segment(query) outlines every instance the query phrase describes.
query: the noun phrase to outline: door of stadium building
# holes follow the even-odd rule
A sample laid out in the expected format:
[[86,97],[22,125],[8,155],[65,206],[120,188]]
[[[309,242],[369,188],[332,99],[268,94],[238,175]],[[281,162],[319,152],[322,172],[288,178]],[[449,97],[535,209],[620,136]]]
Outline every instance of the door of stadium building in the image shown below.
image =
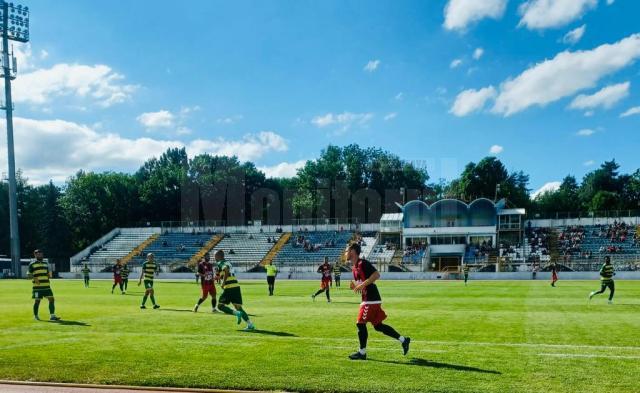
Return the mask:
[[461,265],[461,256],[432,256],[431,259],[432,263],[435,263],[437,271],[449,270],[454,267],[456,268]]

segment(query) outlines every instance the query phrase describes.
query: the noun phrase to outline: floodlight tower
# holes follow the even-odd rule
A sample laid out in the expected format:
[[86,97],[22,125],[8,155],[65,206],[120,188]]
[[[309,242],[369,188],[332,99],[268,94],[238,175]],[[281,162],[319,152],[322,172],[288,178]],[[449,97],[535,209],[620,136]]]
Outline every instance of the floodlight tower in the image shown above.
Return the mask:
[[5,95],[5,103],[0,109],[5,109],[6,115],[8,162],[9,197],[10,229],[10,241],[12,265],[17,278],[21,278],[20,249],[17,203],[17,191],[15,165],[13,130],[13,108],[11,90],[11,82],[17,75],[17,62],[15,56],[9,52],[9,40],[25,43],[29,41],[29,8],[19,5],[0,0],[0,31],[2,42],[1,75],[4,79]]

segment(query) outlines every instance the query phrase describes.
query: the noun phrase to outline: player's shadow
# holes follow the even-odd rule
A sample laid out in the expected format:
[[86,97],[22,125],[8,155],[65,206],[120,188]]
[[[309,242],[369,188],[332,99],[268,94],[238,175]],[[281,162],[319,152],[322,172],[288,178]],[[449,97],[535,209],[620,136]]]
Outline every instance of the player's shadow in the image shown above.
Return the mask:
[[79,326],[88,327],[92,325],[80,321],[64,320],[59,320],[57,321],[49,321],[47,322],[54,323],[59,325],[72,326]]
[[193,313],[193,310],[191,309],[183,309],[165,308],[161,308],[158,310],[162,311],[177,312],[184,312]]
[[[296,335],[291,333],[285,332],[272,331],[256,329],[256,330],[249,331],[249,333],[266,335],[282,337],[299,337]],[[244,330],[240,330],[238,331],[245,332]]]
[[362,302],[352,301],[338,301],[332,300],[331,303],[338,304],[343,304],[360,305],[361,303]]
[[413,358],[408,361],[409,362],[393,361],[378,360],[370,359],[369,361],[392,364],[425,367],[441,369],[446,369],[469,372],[474,372],[490,374],[502,374],[501,372],[493,370],[487,370],[479,368],[467,366],[452,364],[437,362],[419,358]]

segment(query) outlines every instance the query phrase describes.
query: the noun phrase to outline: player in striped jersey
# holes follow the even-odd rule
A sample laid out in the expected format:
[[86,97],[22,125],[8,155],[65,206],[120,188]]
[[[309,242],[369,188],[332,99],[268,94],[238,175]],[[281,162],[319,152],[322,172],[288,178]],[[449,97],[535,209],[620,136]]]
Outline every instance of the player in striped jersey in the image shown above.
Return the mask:
[[128,278],[130,273],[130,269],[128,265],[128,263],[123,263],[121,269],[121,274],[123,290],[123,295],[127,293],[126,292],[128,287]]
[[614,267],[611,263],[610,257],[606,255],[604,265],[600,268],[601,284],[601,289],[598,291],[592,291],[589,296],[590,301],[595,295],[604,293],[607,288],[610,288],[610,293],[608,303],[612,305],[615,291],[615,286],[613,277],[615,276],[615,272]]
[[[247,324],[246,331],[255,330],[255,326],[250,320],[248,314],[244,311],[241,291],[239,283],[235,276],[235,272],[231,264],[224,259],[224,251],[218,250],[214,255],[217,265],[220,283],[223,291],[219,298],[218,305],[219,310],[226,314],[237,316],[237,324],[239,324],[244,320]],[[235,310],[232,310],[228,305],[233,304]]]
[[469,268],[468,264],[465,263],[462,268],[462,270],[464,278],[464,283],[466,287],[467,285],[467,284],[469,276]]
[[339,262],[338,262],[334,265],[333,270],[334,277],[336,288],[339,288],[340,286],[341,274],[341,268]]
[[38,312],[41,299],[46,297],[49,302],[50,321],[57,321],[61,319],[55,315],[55,301],[53,293],[50,286],[51,273],[48,264],[44,261],[42,251],[37,248],[34,252],[35,261],[31,262],[28,268],[28,273],[32,280],[33,285],[32,292],[32,298],[34,299],[33,312],[35,320],[39,320]]
[[348,249],[348,259],[352,264],[353,274],[355,282],[351,280],[350,287],[354,292],[361,294],[362,298],[357,324],[360,349],[348,357],[352,360],[367,360],[366,351],[368,336],[367,323],[371,323],[375,330],[399,341],[401,344],[404,355],[408,353],[411,339],[408,337],[403,337],[392,327],[383,323],[387,316],[382,307],[382,301],[379,291],[375,282],[380,278],[380,274],[372,264],[365,259],[360,258],[361,248],[358,243],[352,243]]
[[161,307],[155,302],[153,283],[154,285],[154,277],[158,271],[158,267],[154,259],[154,254],[150,253],[147,255],[147,259],[142,265],[141,274],[139,279],[138,286],[140,286],[144,277],[144,282],[145,292],[140,309],[146,309],[145,303],[146,305],[147,298],[151,298],[154,310]]
[[90,271],[90,270],[87,265],[88,264],[84,264],[84,266],[82,270],[81,271],[83,275],[84,285],[85,289],[89,287],[90,275],[89,277]]

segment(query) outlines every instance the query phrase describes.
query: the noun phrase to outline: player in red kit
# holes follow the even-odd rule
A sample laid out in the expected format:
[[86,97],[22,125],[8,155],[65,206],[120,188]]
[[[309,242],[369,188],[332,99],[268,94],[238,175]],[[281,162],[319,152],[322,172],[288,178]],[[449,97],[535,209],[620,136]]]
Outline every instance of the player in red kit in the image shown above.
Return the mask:
[[357,324],[360,349],[348,357],[353,360],[366,360],[366,351],[368,336],[367,323],[371,323],[375,330],[399,341],[401,344],[404,356],[409,352],[410,338],[401,336],[394,328],[383,323],[387,316],[382,308],[381,296],[375,283],[380,277],[380,273],[376,269],[369,261],[360,258],[361,248],[359,244],[354,243],[348,247],[348,258],[352,265],[354,280],[350,284],[350,288],[355,292],[361,294],[362,298]]
[[193,312],[197,312],[200,305],[206,300],[209,295],[211,295],[212,312],[216,312],[216,290],[214,281],[215,279],[215,274],[213,265],[210,261],[210,254],[206,253],[203,259],[198,264],[198,275],[200,278],[202,293],[201,297],[198,301],[193,310]]
[[312,298],[315,302],[315,297],[324,292],[326,293],[327,301],[331,303],[330,294],[330,289],[332,277],[332,268],[329,262],[329,258],[325,256],[324,262],[317,270],[318,273],[321,273],[322,277],[321,278],[321,285],[319,290],[313,295],[312,294]]
[[122,294],[124,294],[123,283],[123,281],[121,275],[121,271],[122,267],[121,264],[120,259],[118,259],[113,267],[112,271],[113,273],[113,284],[111,292],[113,295],[115,287],[118,286]]

